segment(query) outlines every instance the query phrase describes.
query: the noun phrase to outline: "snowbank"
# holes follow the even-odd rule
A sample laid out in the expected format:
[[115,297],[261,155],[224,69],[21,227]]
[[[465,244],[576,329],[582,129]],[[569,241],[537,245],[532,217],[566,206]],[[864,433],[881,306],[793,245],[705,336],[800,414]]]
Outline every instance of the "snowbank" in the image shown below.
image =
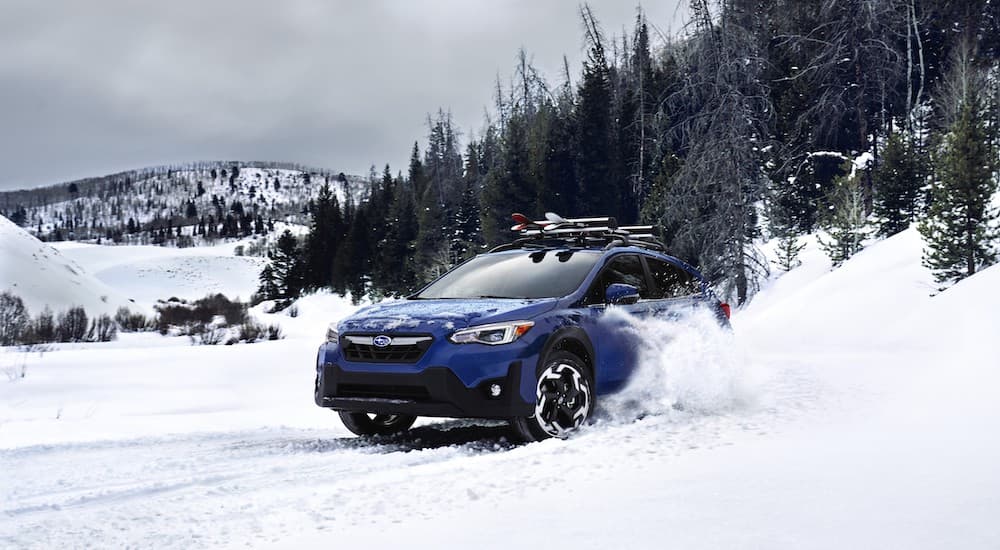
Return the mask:
[[779,278],[760,292],[744,311],[737,312],[733,323],[746,345],[768,349],[783,349],[789,352],[852,349],[870,350],[883,348],[893,326],[899,323],[930,298],[936,289],[932,276],[921,264],[923,243],[916,227],[869,246],[833,271],[829,271],[829,262],[813,240],[802,254],[803,265]]

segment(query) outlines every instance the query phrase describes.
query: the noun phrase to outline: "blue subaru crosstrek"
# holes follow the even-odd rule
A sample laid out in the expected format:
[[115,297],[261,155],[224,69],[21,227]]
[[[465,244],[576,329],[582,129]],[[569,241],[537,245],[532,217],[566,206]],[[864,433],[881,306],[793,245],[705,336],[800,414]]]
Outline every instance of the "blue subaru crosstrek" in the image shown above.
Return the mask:
[[698,270],[665,253],[648,226],[617,227],[613,218],[564,219],[551,213],[540,223],[514,214],[521,238],[464,262],[406,299],[365,307],[331,327],[318,353],[315,404],[337,410],[346,427],[357,435],[387,435],[410,429],[417,416],[508,419],[520,438],[529,441],[566,436],[589,418],[598,396],[623,388],[636,364],[635,331],[623,330],[623,317],[603,315],[612,307],[636,316],[678,316],[697,308],[710,308],[723,325],[728,325],[729,306],[719,302]]

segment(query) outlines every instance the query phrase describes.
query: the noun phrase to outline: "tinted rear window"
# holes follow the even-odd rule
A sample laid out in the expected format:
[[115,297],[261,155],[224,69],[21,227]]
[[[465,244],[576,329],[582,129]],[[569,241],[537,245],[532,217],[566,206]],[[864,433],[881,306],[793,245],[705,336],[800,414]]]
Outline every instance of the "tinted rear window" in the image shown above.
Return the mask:
[[578,288],[601,255],[591,251],[548,251],[487,255],[476,257],[440,278],[415,297],[424,299],[492,297],[497,298],[533,298],[560,297],[570,294]]

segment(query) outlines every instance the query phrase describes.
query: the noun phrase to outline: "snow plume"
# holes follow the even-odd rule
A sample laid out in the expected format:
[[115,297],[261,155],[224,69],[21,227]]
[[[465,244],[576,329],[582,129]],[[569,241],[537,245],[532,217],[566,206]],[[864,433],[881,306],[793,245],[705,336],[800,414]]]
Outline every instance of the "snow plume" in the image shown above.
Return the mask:
[[599,402],[601,412],[613,421],[629,422],[650,415],[693,414],[717,414],[749,406],[755,402],[756,387],[750,366],[734,334],[720,326],[711,311],[701,310],[677,319],[635,317],[617,308],[610,308],[602,322],[612,323],[637,343],[636,356],[637,367],[626,387],[618,393],[602,398]]

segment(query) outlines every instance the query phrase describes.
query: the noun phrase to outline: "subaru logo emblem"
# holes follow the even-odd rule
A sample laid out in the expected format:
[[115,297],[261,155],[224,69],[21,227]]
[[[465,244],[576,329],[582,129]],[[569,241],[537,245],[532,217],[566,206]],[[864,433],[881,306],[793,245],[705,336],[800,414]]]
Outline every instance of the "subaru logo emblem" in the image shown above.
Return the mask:
[[384,335],[380,335],[373,338],[372,342],[374,346],[380,348],[384,348],[390,345],[392,341],[391,337]]

